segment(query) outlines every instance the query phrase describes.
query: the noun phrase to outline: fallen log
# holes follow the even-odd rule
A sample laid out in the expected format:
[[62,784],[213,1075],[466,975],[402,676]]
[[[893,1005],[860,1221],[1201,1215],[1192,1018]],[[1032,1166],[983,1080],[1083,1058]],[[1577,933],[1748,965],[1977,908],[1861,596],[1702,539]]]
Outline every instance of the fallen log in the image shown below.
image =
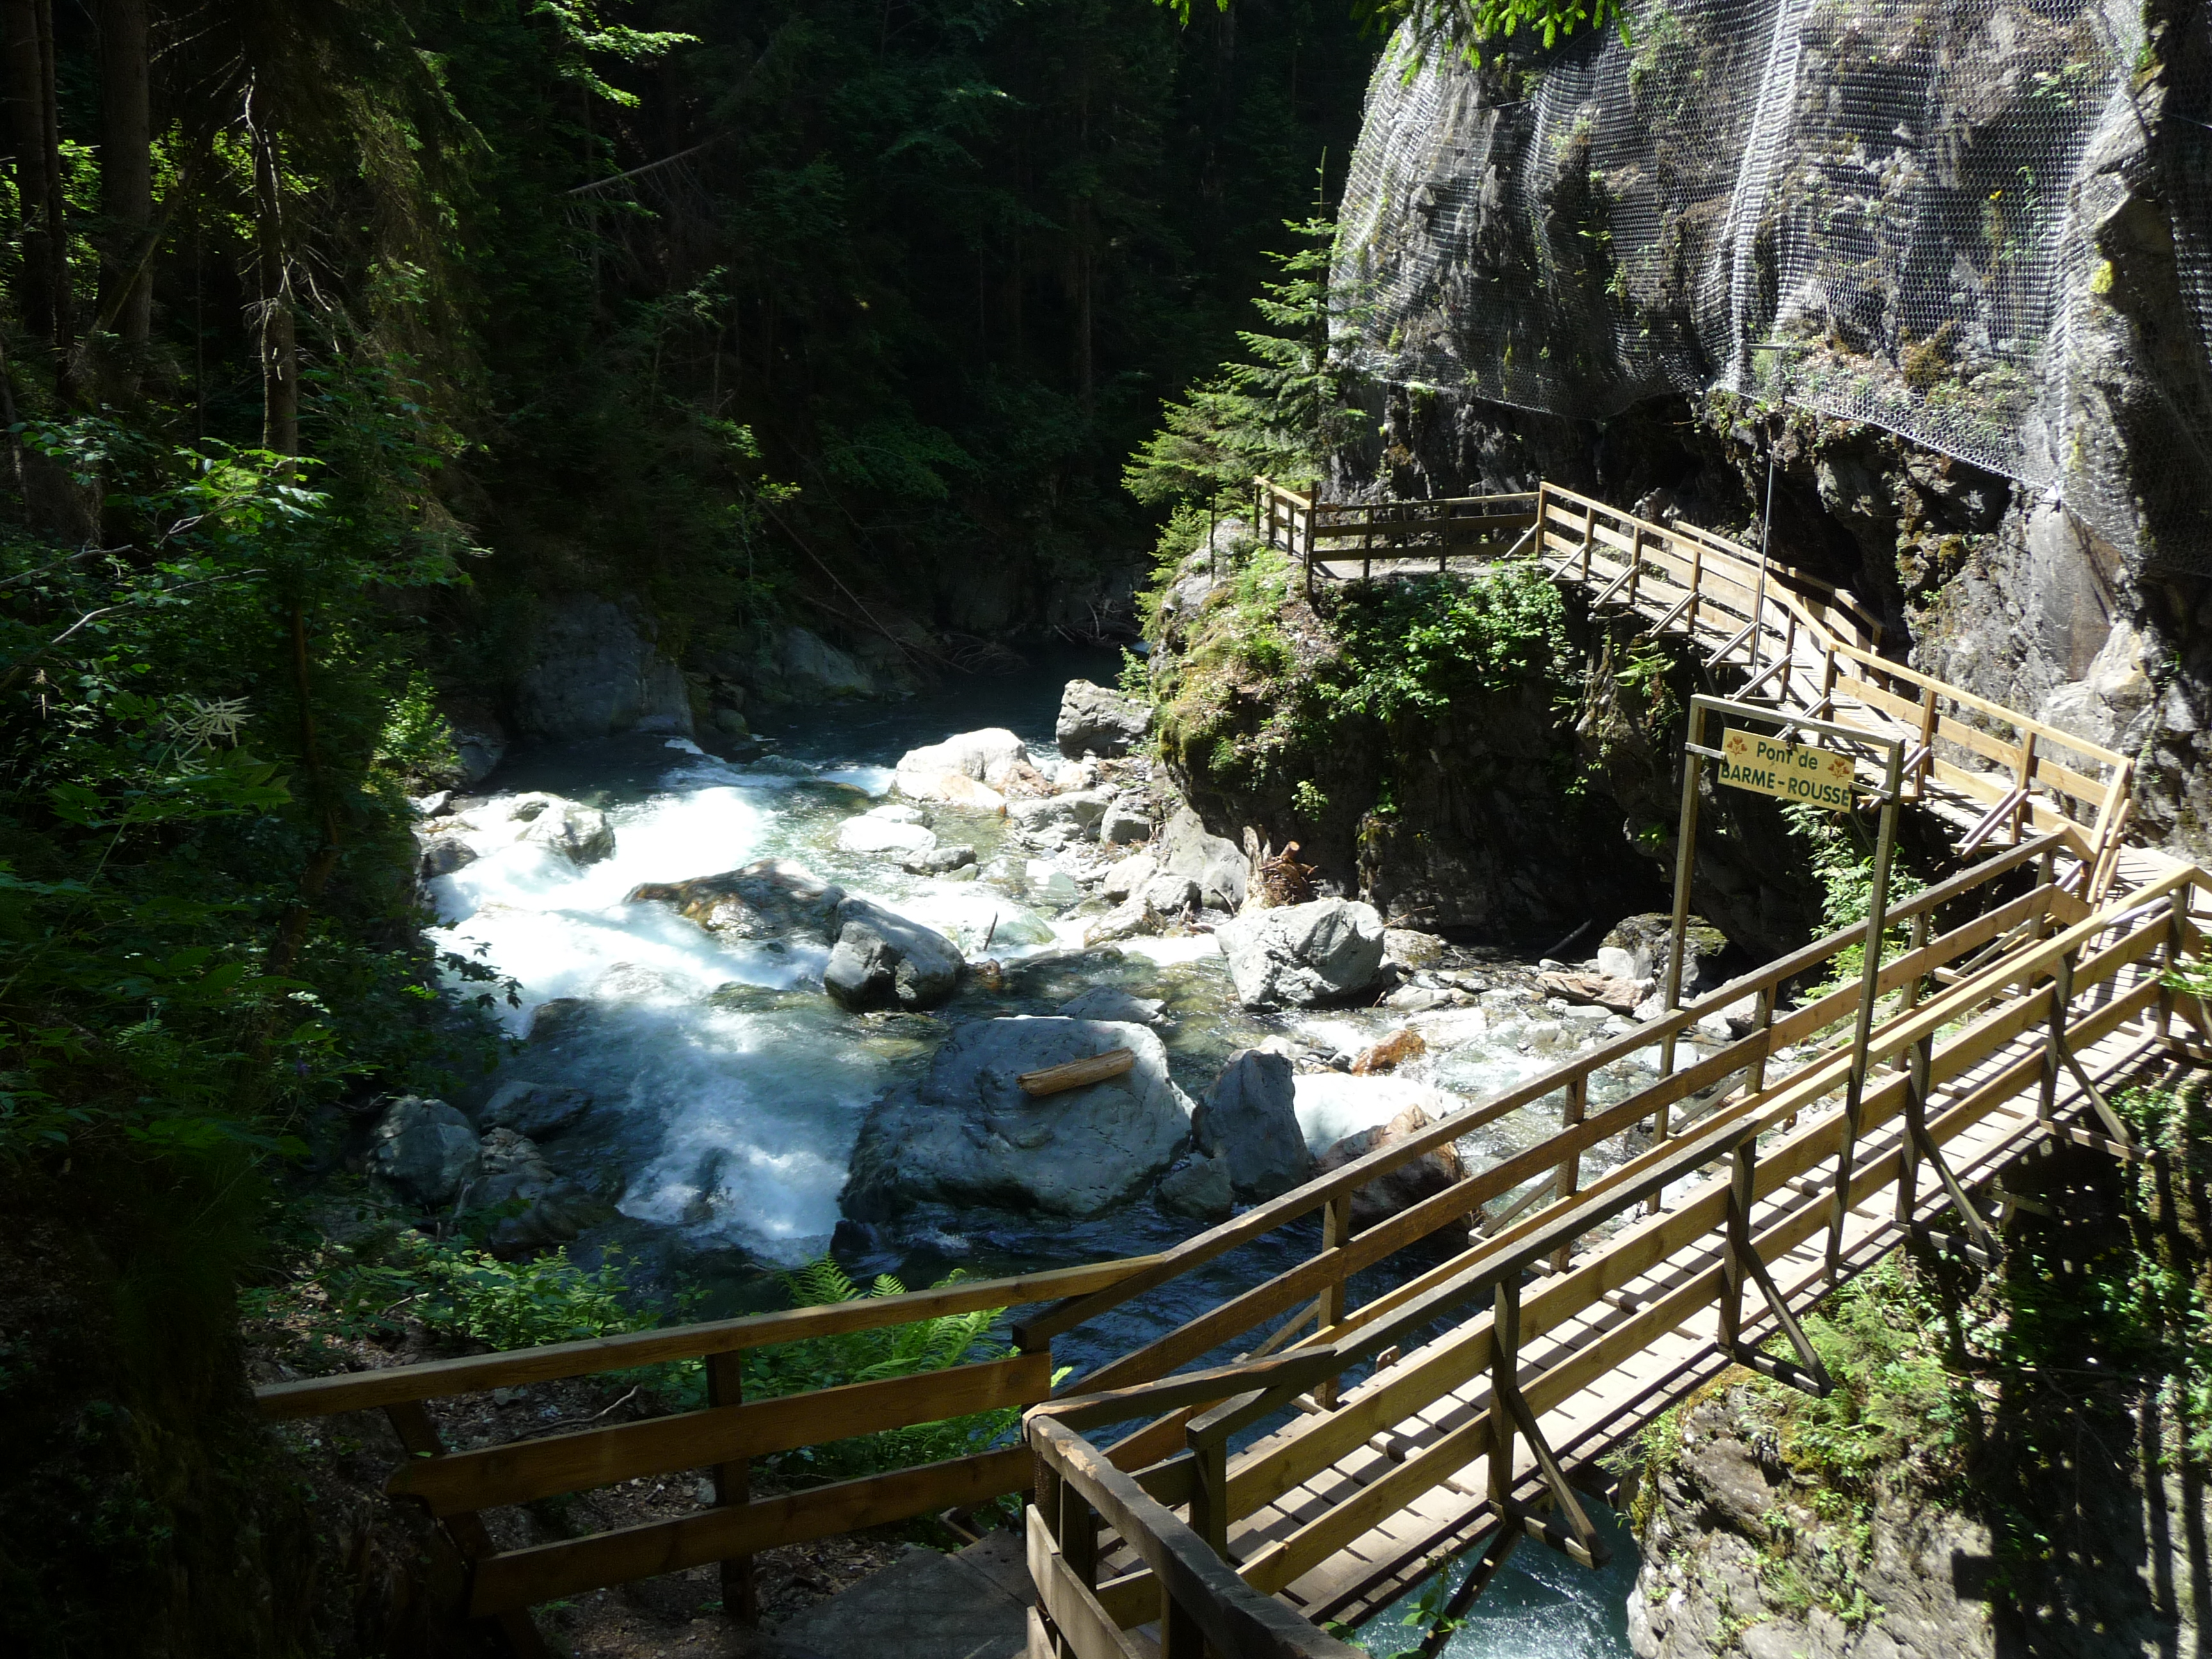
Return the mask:
[[1042,1097],[1109,1079],[1132,1069],[1136,1057],[1133,1050],[1123,1046],[1097,1055],[1019,1074],[1016,1081],[1031,1097]]

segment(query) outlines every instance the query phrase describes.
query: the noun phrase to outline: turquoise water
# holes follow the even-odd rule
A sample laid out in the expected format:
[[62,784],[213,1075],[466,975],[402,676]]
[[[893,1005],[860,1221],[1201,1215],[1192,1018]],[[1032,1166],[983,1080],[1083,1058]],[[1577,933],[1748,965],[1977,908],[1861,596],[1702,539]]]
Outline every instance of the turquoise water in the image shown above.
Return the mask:
[[[1604,1505],[1585,1497],[1584,1507],[1613,1554],[1601,1569],[1586,1569],[1534,1540],[1524,1540],[1499,1571],[1443,1650],[1447,1659],[1630,1659],[1626,1605],[1638,1568],[1638,1554],[1626,1523]],[[1425,1585],[1360,1626],[1357,1639],[1379,1659],[1418,1649],[1426,1632],[1425,1625],[1404,1623]],[[1447,1568],[1446,1594],[1435,1598],[1440,1607],[1473,1565],[1479,1551]]]

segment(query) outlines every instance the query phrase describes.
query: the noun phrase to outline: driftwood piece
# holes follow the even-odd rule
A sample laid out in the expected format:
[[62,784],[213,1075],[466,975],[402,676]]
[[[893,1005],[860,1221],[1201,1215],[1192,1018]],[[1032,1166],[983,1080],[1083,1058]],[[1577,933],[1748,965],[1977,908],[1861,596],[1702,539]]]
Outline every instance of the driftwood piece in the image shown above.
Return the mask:
[[1042,1097],[1106,1080],[1130,1071],[1135,1061],[1134,1051],[1123,1046],[1093,1056],[1018,1075],[1017,1082],[1031,1097]]

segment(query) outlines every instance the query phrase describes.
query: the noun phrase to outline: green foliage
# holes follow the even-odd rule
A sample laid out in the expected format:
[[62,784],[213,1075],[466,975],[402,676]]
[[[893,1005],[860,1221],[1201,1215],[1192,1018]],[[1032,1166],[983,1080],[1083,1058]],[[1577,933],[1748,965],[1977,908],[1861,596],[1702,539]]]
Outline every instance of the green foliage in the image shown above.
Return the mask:
[[[1784,803],[1781,809],[1793,836],[1805,846],[1806,855],[1822,887],[1824,934],[1864,927],[1872,907],[1874,850],[1857,819],[1800,803]],[[1846,947],[1833,959],[1827,980],[1806,994],[1814,998],[1862,981],[1865,946],[1856,943]],[[1893,851],[1887,884],[1887,907],[1893,907],[1925,890],[1925,882],[1905,868]],[[1905,952],[1909,941],[1905,928],[1899,927],[1885,929],[1881,955],[1885,963]]]
[[1123,475],[1126,486],[1139,501],[1157,504],[1191,498],[1242,500],[1261,474],[1294,488],[1311,488],[1317,481],[1328,455],[1345,440],[1353,412],[1347,400],[1348,370],[1328,353],[1332,326],[1349,314],[1346,301],[1331,294],[1329,279],[1335,234],[1334,222],[1317,216],[1285,225],[1307,245],[1287,254],[1270,254],[1285,280],[1266,282],[1253,303],[1276,331],[1239,331],[1249,360],[1224,365],[1213,379],[1192,386],[1184,402],[1164,405],[1162,428],[1134,452]]
[[1462,696],[1508,690],[1527,683],[1563,678],[1571,666],[1565,609],[1558,590],[1535,561],[1490,564],[1475,578],[1429,577],[1387,584],[1373,592],[1354,592],[1341,602],[1332,618],[1346,644],[1346,674],[1326,695],[1338,710],[1382,719],[1441,714]]
[[[1367,29],[1383,33],[1404,23],[1411,25],[1418,45],[1426,52],[1444,45],[1476,62],[1485,44],[1513,40],[1523,29],[1549,50],[1582,27],[1601,28],[1608,21],[1616,21],[1625,38],[1629,31],[1625,9],[1617,0],[1351,0],[1351,11]],[[1188,22],[1194,0],[1156,0]],[[1232,0],[1215,0],[1219,10],[1228,11]]]

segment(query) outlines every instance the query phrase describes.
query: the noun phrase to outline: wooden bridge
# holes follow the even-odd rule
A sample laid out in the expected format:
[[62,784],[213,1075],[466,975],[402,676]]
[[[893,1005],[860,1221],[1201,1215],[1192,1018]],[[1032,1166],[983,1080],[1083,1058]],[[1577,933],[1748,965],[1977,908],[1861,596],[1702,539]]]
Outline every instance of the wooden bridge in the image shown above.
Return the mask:
[[[1601,605],[1626,605],[1778,700],[1886,737],[1910,725],[1915,793],[1955,827],[1966,867],[1890,912],[1908,942],[1882,965],[1858,1111],[1845,1108],[1859,987],[1824,989],[1860,931],[1830,937],[1161,1254],[879,1299],[264,1387],[261,1409],[277,1419],[382,1409],[411,1453],[390,1489],[436,1515],[461,1562],[467,1610],[501,1623],[519,1651],[538,1651],[531,1605],[653,1574],[723,1562],[726,1605],[746,1607],[745,1558],[764,1548],[1021,1492],[1036,1588],[1030,1652],[1087,1659],[1349,1654],[1319,1626],[1376,1612],[1455,1553],[1482,1548],[1477,1582],[1530,1535],[1587,1563],[1604,1550],[1577,1494],[1607,1490],[1598,1459],[1699,1383],[1738,1364],[1819,1390],[1827,1383],[1796,1318],[1834,1282],[1916,1236],[1986,1262],[2001,1255],[2005,1171],[2066,1141],[2149,1160],[2110,1102],[2118,1085],[2201,1049],[2204,1010],[2163,977],[2201,947],[2212,875],[2121,842],[2127,762],[1878,657],[1873,625],[1848,598],[1717,538],[1642,523],[1548,485],[1516,508],[1399,516],[1400,540],[1292,499],[1273,522],[1318,580],[1346,579],[1341,538],[1359,535],[1364,572],[1523,545]],[[736,1362],[745,1349],[955,1311],[1015,1307],[1013,1357],[777,1400],[743,1401]],[[456,1394],[702,1357],[710,1402],[702,1410],[495,1447],[447,1449],[426,1403]],[[748,1461],[830,1440],[1009,1404],[1026,1407],[1022,1445],[794,1492],[751,1498]],[[1319,1215],[1312,1254],[1054,1391],[1054,1341],[1201,1267],[1217,1275]],[[682,1518],[520,1547],[496,1547],[484,1512],[639,1477],[696,1469],[712,1474],[715,1501]],[[1519,1149],[1400,1214],[1355,1233],[1352,1195],[1378,1176],[1475,1133]],[[1745,1033],[1698,1047],[1698,1023],[1751,1000]],[[1352,1278],[1392,1287],[1354,1306]]]

